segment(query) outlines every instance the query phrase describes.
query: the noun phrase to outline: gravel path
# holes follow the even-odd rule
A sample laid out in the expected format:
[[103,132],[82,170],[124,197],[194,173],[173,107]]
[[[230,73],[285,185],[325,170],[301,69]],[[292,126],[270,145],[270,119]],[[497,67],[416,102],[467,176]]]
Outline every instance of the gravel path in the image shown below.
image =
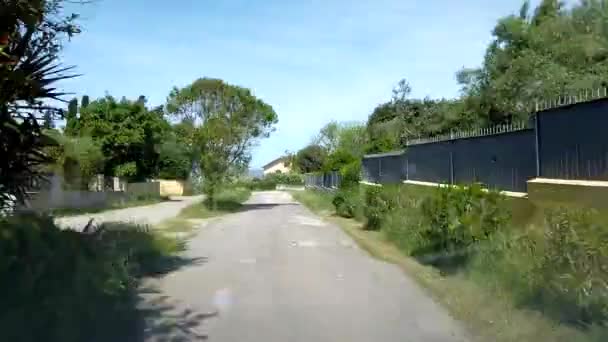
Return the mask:
[[183,197],[172,197],[170,201],[163,202],[151,205],[121,209],[113,210],[98,213],[56,218],[56,222],[61,226],[78,230],[82,229],[92,217],[95,223],[110,222],[130,222],[144,224],[157,224],[167,219],[174,217],[184,208],[198,201],[202,201],[203,196],[185,196]]
[[339,228],[323,221],[292,200],[289,194],[280,192],[263,192],[254,194],[242,212],[209,221],[189,243],[189,248],[179,269],[162,277],[147,280],[144,285],[140,310],[146,313],[143,341],[239,341],[290,342],[359,341],[390,342],[420,341],[431,342],[468,340],[464,329],[397,267],[371,258],[363,251]]

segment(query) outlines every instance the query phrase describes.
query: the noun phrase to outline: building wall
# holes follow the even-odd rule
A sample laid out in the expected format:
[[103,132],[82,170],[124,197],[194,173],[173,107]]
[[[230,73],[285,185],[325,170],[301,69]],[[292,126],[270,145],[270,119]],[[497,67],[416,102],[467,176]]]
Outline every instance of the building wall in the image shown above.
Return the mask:
[[269,167],[263,171],[265,176],[266,175],[276,173],[278,170],[282,173],[288,173],[292,170],[291,169],[290,167],[286,166],[284,162],[279,162]]

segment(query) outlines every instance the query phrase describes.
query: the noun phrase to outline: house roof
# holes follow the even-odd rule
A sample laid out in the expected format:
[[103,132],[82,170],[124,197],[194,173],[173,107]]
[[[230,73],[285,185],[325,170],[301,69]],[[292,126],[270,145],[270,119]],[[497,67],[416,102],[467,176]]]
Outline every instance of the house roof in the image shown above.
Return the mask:
[[274,165],[278,164],[278,163],[283,161],[287,158],[284,156],[280,157],[275,159],[263,166],[264,171],[265,170],[269,168]]

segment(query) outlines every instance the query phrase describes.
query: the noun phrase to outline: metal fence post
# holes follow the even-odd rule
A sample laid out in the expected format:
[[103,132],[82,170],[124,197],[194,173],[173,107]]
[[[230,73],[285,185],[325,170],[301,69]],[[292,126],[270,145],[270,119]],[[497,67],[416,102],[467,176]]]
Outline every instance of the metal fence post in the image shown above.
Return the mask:
[[536,175],[537,177],[541,177],[541,166],[540,145],[540,124],[539,113],[536,113],[535,116],[534,122],[535,126],[534,130],[535,138],[536,170]]
[[450,184],[454,185],[454,168],[453,155],[453,151],[450,151]]

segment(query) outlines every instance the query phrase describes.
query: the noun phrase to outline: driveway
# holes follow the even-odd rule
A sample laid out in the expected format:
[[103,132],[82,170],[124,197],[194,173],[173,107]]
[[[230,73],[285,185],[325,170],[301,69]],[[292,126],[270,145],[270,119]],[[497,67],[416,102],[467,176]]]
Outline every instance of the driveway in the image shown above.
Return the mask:
[[354,243],[340,228],[321,220],[305,208],[294,202],[289,194],[280,192],[262,192],[254,194],[242,212],[209,221],[190,242],[188,251],[183,258],[187,260],[198,260],[162,277],[147,280],[143,288],[141,311],[148,313],[142,338],[146,341],[252,341],[275,342],[321,341],[344,342],[467,341],[464,329],[396,266],[371,258]]
[[157,224],[167,219],[177,216],[182,209],[194,203],[202,201],[203,196],[187,196],[179,197],[171,197],[171,200],[151,205],[112,210],[98,213],[56,218],[56,221],[60,226],[67,227],[77,230],[83,229],[92,217],[95,223],[110,222],[128,222],[144,224]]

